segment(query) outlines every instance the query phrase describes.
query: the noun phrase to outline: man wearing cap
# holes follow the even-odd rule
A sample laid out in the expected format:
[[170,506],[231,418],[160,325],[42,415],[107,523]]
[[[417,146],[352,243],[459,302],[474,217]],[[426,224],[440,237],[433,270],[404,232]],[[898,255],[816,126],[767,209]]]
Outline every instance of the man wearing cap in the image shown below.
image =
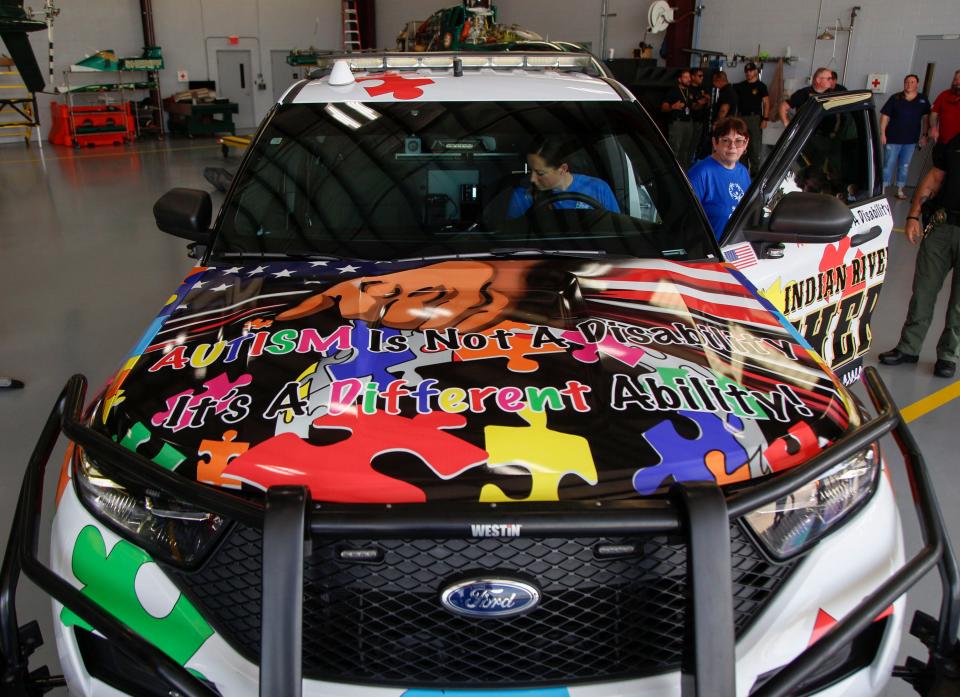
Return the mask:
[[[912,364],[917,363],[922,344],[931,322],[938,295],[948,274],[953,272],[944,328],[937,345],[937,359],[933,372],[937,377],[950,378],[955,377],[957,357],[960,352],[960,134],[955,134],[950,142],[938,144],[933,151],[933,165],[917,186],[905,224],[905,233],[913,244],[920,242],[908,312],[897,347],[878,355],[880,362],[887,365]],[[928,201],[932,202],[933,211],[927,231],[921,232],[921,207]]]
[[749,62],[744,67],[745,80],[734,86],[738,93],[739,115],[747,125],[749,133],[749,139],[748,149],[744,158],[749,164],[751,174],[756,175],[761,163],[762,135],[761,130],[767,127],[770,104],[769,95],[767,87],[759,78],[759,71],[755,63]]

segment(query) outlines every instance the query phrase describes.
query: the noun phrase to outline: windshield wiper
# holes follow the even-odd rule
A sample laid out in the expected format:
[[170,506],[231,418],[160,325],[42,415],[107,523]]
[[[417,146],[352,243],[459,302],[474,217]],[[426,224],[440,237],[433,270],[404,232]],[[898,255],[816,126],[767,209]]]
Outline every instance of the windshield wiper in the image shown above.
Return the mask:
[[343,256],[317,253],[294,253],[272,252],[251,252],[226,252],[219,255],[220,257],[234,259],[243,258],[266,259],[305,260],[330,261],[369,261],[369,260]]
[[578,258],[587,257],[601,257],[606,256],[608,252],[600,250],[568,250],[546,249],[531,247],[502,247],[498,248],[491,248],[488,254],[498,257],[521,256],[535,256],[539,255],[552,256],[558,256]]

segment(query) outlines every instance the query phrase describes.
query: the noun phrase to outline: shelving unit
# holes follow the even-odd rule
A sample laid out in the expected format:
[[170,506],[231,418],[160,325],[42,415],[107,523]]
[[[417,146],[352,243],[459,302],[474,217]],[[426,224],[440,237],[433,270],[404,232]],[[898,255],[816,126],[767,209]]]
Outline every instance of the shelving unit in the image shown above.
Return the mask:
[[14,66],[0,65],[0,138],[22,136],[25,143],[29,146],[31,138],[31,129],[36,128],[38,141],[40,142],[39,124],[36,97],[25,86],[19,73]]
[[139,57],[120,58],[120,70],[124,72],[140,72],[146,74],[147,83],[151,85],[148,89],[149,96],[144,102],[134,101],[134,110],[136,122],[136,132],[138,137],[145,134],[155,135],[159,138],[163,138],[166,131],[163,118],[162,97],[159,87],[160,81],[159,70],[163,68],[163,62],[159,47],[145,47],[143,56]]
[[[51,107],[54,122],[50,134],[50,142],[78,147],[130,142],[141,134],[141,106],[134,97],[142,91],[155,92],[158,88],[156,82],[150,80],[151,71],[130,68],[110,71],[63,71],[66,104],[52,102]],[[104,99],[104,104],[77,104],[77,96],[92,94]],[[151,131],[155,123],[160,122],[159,133],[163,133],[162,119],[156,115],[151,117]],[[101,81],[96,83],[84,81],[80,76],[94,76]],[[145,75],[149,78],[144,81],[130,81],[136,74]],[[108,101],[111,95],[118,95],[116,101]],[[82,84],[76,84],[79,77]]]

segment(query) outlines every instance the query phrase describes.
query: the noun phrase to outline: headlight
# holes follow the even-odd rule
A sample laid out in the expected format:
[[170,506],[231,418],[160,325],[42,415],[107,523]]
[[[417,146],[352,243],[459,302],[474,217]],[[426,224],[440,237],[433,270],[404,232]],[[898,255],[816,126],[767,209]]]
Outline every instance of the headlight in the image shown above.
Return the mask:
[[160,560],[180,566],[189,566],[199,563],[224,530],[226,521],[221,517],[172,500],[156,490],[147,488],[138,491],[122,486],[101,474],[95,463],[81,449],[74,468],[74,479],[78,496],[87,509],[98,519]]
[[794,555],[808,548],[837,527],[870,498],[875,488],[879,470],[879,453],[875,444],[828,471],[818,479],[808,482],[790,494],[744,516],[746,522],[772,556],[781,559]]

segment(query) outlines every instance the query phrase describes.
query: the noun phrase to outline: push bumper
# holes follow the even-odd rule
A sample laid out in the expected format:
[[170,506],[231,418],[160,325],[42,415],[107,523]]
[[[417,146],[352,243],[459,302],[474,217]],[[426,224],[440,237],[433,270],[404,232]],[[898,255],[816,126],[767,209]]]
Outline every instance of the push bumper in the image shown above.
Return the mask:
[[361,506],[315,505],[304,487],[273,487],[262,505],[189,481],[163,469],[83,425],[81,415],[86,380],[78,375],[69,380],[49,417],[26,472],[0,577],[0,643],[4,660],[4,694],[33,696],[55,683],[40,672],[28,670],[29,656],[37,642],[18,623],[15,606],[16,592],[21,573],[90,624],[97,631],[184,696],[216,696],[216,691],[135,633],[43,564],[37,556],[44,475],[47,463],[60,432],[97,458],[104,473],[122,484],[145,483],[219,515],[264,529],[263,616],[259,680],[261,694],[301,695],[302,678],[300,662],[302,574],[305,542],[312,536],[470,538],[471,525],[518,523],[529,536],[679,534],[687,540],[690,593],[681,680],[681,697],[732,697],[736,692],[735,658],[728,523],[817,477],[890,432],[902,451],[925,546],[816,642],[751,693],[759,697],[788,696],[834,654],[864,632],[879,615],[936,565],[944,592],[938,619],[921,624],[931,656],[897,673],[930,697],[947,693],[951,665],[956,657],[960,579],[922,456],[875,370],[864,373],[868,390],[878,414],[809,462],[743,491],[727,496],[714,484],[678,485],[671,500],[646,500],[606,503],[533,504],[515,508],[476,504],[451,508],[431,505]]

